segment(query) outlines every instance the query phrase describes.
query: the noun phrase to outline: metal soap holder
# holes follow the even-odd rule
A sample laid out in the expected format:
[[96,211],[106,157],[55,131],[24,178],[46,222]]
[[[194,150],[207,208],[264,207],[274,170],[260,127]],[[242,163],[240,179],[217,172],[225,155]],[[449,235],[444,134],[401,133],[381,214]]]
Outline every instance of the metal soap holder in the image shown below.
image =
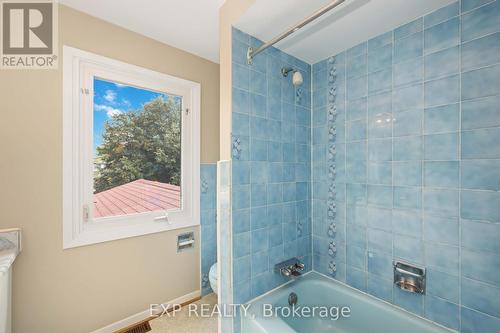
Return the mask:
[[394,284],[398,286],[401,290],[412,293],[425,294],[425,287],[426,273],[425,268],[418,267],[410,264],[398,261],[394,261],[393,265],[394,267]]

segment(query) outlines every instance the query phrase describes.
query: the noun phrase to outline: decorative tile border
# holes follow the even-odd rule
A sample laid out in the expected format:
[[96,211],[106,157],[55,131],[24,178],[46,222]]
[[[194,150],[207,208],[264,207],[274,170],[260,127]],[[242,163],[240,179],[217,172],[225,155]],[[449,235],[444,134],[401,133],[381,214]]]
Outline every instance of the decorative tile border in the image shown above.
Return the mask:
[[327,252],[330,258],[328,265],[328,272],[332,277],[336,276],[337,270],[335,258],[337,253],[337,247],[335,242],[336,230],[336,217],[337,215],[336,202],[336,125],[337,107],[336,103],[337,99],[336,74],[336,57],[330,57],[327,61],[328,81],[327,88],[328,92],[327,105],[327,119],[328,141],[327,156],[328,178],[327,212],[327,222],[328,226],[327,230],[328,248]]

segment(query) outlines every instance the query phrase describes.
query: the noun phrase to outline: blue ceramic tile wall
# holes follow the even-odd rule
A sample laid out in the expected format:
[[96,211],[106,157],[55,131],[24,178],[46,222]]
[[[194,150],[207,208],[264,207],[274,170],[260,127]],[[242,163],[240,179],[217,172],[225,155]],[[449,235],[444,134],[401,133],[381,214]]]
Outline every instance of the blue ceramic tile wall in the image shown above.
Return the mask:
[[201,220],[201,249],[202,283],[202,296],[212,292],[209,281],[209,271],[212,265],[216,262],[217,256],[216,203],[216,193],[217,189],[216,174],[216,164],[201,164],[200,175],[201,175],[200,184],[201,202],[200,206]]
[[[310,88],[311,71],[309,65],[274,48],[269,49],[255,57],[252,66],[246,63],[246,54],[249,46],[257,47],[262,42],[234,28],[232,57],[233,75],[232,150],[232,205],[233,237],[233,276],[234,302],[243,303],[272,289],[286,280],[273,272],[273,266],[280,261],[296,256],[305,262],[307,269],[311,269],[311,203],[310,199],[311,149],[311,95]],[[290,77],[283,77],[280,72],[282,67],[292,67],[302,73],[305,83],[295,88]]]
[[[464,332],[500,332],[500,56],[500,1],[476,0],[461,0],[313,65],[312,120],[312,175],[313,259],[314,269],[446,326]],[[400,259],[424,266],[428,269],[428,287],[426,296],[414,296],[392,287],[392,259]]]

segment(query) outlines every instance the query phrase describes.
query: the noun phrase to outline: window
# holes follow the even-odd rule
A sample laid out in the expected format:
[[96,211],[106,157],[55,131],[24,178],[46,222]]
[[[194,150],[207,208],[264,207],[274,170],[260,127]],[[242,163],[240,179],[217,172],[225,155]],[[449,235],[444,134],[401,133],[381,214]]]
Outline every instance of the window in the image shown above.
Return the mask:
[[200,88],[199,84],[117,61],[65,46],[64,51],[64,149],[63,205],[64,213],[64,248],[72,247],[186,227],[199,224],[199,126]]
[[93,82],[93,159],[94,163],[93,180],[93,198],[92,213],[95,221],[102,221],[105,217],[127,215],[145,212],[177,210],[181,208],[181,141],[182,97],[131,86],[94,77]]

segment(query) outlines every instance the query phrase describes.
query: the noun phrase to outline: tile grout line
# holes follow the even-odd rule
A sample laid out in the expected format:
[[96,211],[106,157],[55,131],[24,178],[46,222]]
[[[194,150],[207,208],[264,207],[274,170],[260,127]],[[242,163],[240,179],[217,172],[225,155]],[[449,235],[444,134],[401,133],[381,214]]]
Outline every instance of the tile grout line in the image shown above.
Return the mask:
[[[425,56],[426,58],[425,45],[425,32],[426,30],[424,21],[423,20],[422,33],[422,55],[423,59],[422,70],[422,77],[421,81],[422,89],[422,99],[423,103],[421,112],[420,131],[421,143],[422,147],[422,160],[420,161],[421,173],[421,182],[420,186],[421,202],[420,216],[421,228],[421,241],[422,251],[423,259],[422,257],[423,267],[427,268],[427,248],[425,245],[425,232],[426,228],[425,221],[425,198],[424,194],[425,174],[425,139],[424,135],[425,127],[424,119],[425,117],[425,113],[426,99],[425,88],[426,80],[425,82],[426,73]],[[427,318],[427,295],[422,296],[422,304],[423,316]],[[450,20],[442,22],[443,23],[450,21]]]
[[[364,112],[365,130],[365,138],[364,140],[366,149],[365,154],[365,168],[364,172],[365,180],[366,202],[368,207],[368,162],[368,139],[369,135],[368,112],[368,102],[370,86],[369,83],[369,54],[368,41],[365,42],[366,48],[365,60],[366,62],[366,67],[365,71],[366,75],[366,103]],[[365,290],[368,291],[368,279],[369,275],[368,270],[368,226],[367,223],[364,227],[365,237],[364,264],[365,262],[364,272],[365,270]],[[391,76],[392,74],[392,67],[391,69]]]
[[[469,11],[462,12],[462,6],[459,7],[460,16],[461,15],[462,15],[470,13],[476,10],[491,4],[492,3],[496,1],[497,0],[490,0],[485,3],[468,10]],[[461,2],[464,0],[458,0],[458,1],[461,5]]]
[[[250,242],[249,246],[250,250],[249,256],[250,264],[250,299],[253,295],[253,288],[252,283],[254,275],[253,258],[253,231],[254,233],[252,222],[252,203],[251,184],[250,182],[249,197],[249,222],[250,226],[249,232]],[[252,113],[252,106],[251,77],[250,79],[251,73],[250,65],[248,65],[249,69],[248,73],[249,77],[249,114],[249,136],[248,140],[249,152],[248,159],[251,163],[252,159],[251,155],[252,147],[252,125],[251,127],[252,121],[251,116],[255,116]],[[252,44],[252,39],[249,34],[248,44],[247,47],[250,47]],[[266,100],[266,117],[267,115],[267,98]],[[267,203],[267,194],[266,196],[266,205]],[[267,146],[266,148],[266,156],[267,154]],[[267,190],[267,183],[266,185],[266,192]],[[231,169],[234,167],[231,165]],[[266,78],[267,80],[267,73]]]
[[[394,240],[395,236],[394,232],[392,215],[394,207],[394,105],[393,97],[394,89],[394,70],[395,62],[394,64],[395,48],[395,29],[394,29],[391,36],[392,38],[392,42],[391,53],[392,57],[391,62],[392,73],[391,82],[391,111],[390,115],[391,119],[391,159],[390,163],[391,167],[391,185],[392,192],[391,213],[391,256],[394,261],[395,255],[395,244]],[[391,285],[391,303],[395,305],[395,293],[394,282]]]
[[344,188],[344,210],[345,214],[344,229],[344,235],[345,239],[343,244],[345,257],[344,260],[344,280],[347,284],[347,237],[347,208],[348,204],[347,195],[347,143],[346,145],[347,137],[347,114],[348,110],[347,103],[348,99],[347,94],[347,79],[347,50],[344,53],[344,61],[343,65],[344,77],[342,84],[343,84],[344,94],[343,108],[344,110],[344,118],[343,122],[344,130],[344,182],[343,186]]
[[313,244],[314,226],[314,222],[313,218],[314,214],[313,197],[312,193],[313,191],[313,181],[314,177],[313,158],[313,107],[314,103],[313,98],[313,85],[314,75],[312,65],[310,65],[310,79],[309,77],[310,82],[309,91],[311,92],[311,96],[309,108],[310,112],[309,117],[309,121],[311,125],[309,133],[309,137],[311,149],[309,156],[310,162],[309,164],[311,169],[311,175],[309,181],[310,181],[309,192],[310,207],[311,223],[310,221],[311,228],[310,233],[310,237],[311,242],[310,246],[311,254],[310,253],[311,261],[311,270],[314,270],[314,254],[313,256],[314,251]]
[[462,225],[461,221],[462,189],[462,151],[461,147],[462,143],[462,93],[463,59],[462,25],[463,21],[462,10],[462,4],[463,0],[459,0],[459,42],[458,46],[459,54],[459,98],[459,114],[458,121],[459,119],[458,138],[458,167],[459,171],[458,198],[458,267],[458,278],[459,282],[458,293],[458,325],[460,332],[462,329],[462,308],[461,310],[462,302]]

